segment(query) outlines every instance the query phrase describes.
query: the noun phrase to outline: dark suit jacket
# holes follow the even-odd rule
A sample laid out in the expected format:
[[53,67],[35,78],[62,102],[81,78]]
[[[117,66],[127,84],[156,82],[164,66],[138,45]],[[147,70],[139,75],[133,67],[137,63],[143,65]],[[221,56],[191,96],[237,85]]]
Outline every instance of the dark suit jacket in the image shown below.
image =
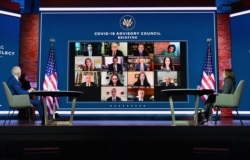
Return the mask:
[[[90,85],[90,87],[93,87],[97,85],[93,82],[91,82]],[[88,87],[86,85],[88,84],[85,82],[80,85],[86,87]]]
[[[122,51],[121,50],[117,50],[116,52],[116,56],[124,56]],[[112,50],[111,50],[107,52],[106,55],[113,56],[113,54]]]
[[172,83],[167,84],[166,82],[162,82],[160,85],[162,86],[175,87],[175,85],[176,84]]
[[133,87],[146,87],[150,87],[150,84],[148,83],[144,83],[143,86],[140,85],[142,84],[138,81],[136,81],[133,85]]
[[[138,50],[134,52],[134,56],[141,56],[139,53],[139,51]],[[149,56],[148,55],[148,53],[144,50],[142,54],[142,56]]]
[[[140,64],[136,64],[135,70],[138,71],[140,71]],[[147,65],[145,64],[143,64],[144,68],[144,71],[147,71]]]
[[[93,51],[92,52],[92,56],[102,56],[97,53],[98,52]],[[89,56],[89,55],[88,51],[84,51],[83,54],[85,56]]]
[[29,92],[27,90],[23,89],[20,82],[12,75],[13,76],[10,76],[7,82],[7,84],[9,87],[12,93],[12,94],[16,95],[25,94],[29,94]]
[[[135,101],[139,101],[139,98],[137,97],[133,100]],[[148,101],[150,100],[144,97],[143,101]]]
[[[116,96],[116,101],[121,101],[121,98]],[[110,98],[107,98],[107,101],[112,101],[112,97],[108,97]]]
[[226,94],[230,94],[234,93],[235,89],[236,85],[235,87],[235,82],[230,78],[225,78],[224,81],[224,83],[222,87],[222,91],[221,92]]
[[[108,71],[114,71],[113,62],[112,64],[108,64]],[[117,64],[117,69],[118,73],[119,71],[123,71],[122,65],[121,64]]]

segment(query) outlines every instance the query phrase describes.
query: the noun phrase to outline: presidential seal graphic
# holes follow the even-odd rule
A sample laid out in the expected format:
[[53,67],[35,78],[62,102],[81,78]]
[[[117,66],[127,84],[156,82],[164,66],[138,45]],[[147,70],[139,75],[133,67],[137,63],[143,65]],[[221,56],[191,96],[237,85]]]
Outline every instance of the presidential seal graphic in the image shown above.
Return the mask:
[[121,17],[120,21],[120,25],[123,30],[128,31],[134,29],[135,25],[135,20],[133,16],[129,15],[124,15],[126,16]]

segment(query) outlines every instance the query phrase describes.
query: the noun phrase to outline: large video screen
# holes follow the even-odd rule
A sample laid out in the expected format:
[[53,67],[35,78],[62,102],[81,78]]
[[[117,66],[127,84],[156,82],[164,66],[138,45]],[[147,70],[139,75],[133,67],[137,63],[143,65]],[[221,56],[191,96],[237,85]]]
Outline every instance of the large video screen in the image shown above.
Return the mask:
[[[88,102],[93,101],[104,102],[115,101],[128,102],[143,101],[147,102],[166,101],[166,95],[162,91],[163,89],[172,88],[186,88],[187,84],[186,63],[187,45],[187,41],[165,41],[143,42],[104,42],[68,41],[69,67],[69,90],[76,90],[85,92],[82,96],[78,97],[78,101]],[[186,96],[177,96],[176,98],[181,101],[186,100]]]

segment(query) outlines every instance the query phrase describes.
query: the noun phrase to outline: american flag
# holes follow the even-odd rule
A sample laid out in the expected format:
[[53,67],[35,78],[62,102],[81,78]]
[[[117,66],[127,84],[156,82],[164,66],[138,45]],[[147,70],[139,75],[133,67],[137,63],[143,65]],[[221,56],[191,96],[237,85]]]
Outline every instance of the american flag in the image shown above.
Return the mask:
[[[55,54],[54,45],[52,41],[51,43],[50,50],[47,64],[46,71],[43,84],[43,90],[50,91],[54,91],[58,90],[57,84],[58,86],[57,74],[56,67]],[[58,97],[55,97],[55,101],[53,103],[53,98],[48,96],[46,99],[48,114],[53,114],[53,104],[55,104],[55,109],[57,109],[59,108]]]
[[[204,68],[201,81],[201,89],[213,89],[214,91],[215,87],[215,79],[213,71],[212,57],[211,50],[211,45],[209,41],[208,43],[207,55],[206,60],[204,66]],[[207,100],[208,96],[209,95],[205,95],[200,98],[205,102]]]

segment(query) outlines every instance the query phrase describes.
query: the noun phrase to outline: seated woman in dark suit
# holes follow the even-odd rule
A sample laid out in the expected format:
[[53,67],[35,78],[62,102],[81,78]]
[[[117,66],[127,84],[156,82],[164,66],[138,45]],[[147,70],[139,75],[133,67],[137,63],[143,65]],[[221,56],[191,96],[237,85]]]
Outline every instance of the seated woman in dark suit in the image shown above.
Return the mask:
[[145,72],[140,72],[138,76],[137,81],[132,85],[135,87],[150,87],[150,83],[149,83],[146,75]]
[[[198,123],[202,125],[203,124],[208,121],[209,116],[213,113],[212,112],[213,105],[216,100],[216,94],[212,94],[210,95],[209,95],[204,105],[202,110],[198,114]],[[236,88],[236,83],[233,71],[231,70],[233,69],[225,69],[224,73],[223,74],[224,80],[224,84],[223,84],[221,93],[228,94],[233,94]]]
[[168,71],[174,71],[175,69],[173,64],[172,61],[171,57],[165,57],[163,61],[163,66],[162,64],[161,70]]
[[115,73],[111,76],[110,81],[108,85],[113,86],[123,86],[123,85],[120,80],[118,76],[119,75]]

